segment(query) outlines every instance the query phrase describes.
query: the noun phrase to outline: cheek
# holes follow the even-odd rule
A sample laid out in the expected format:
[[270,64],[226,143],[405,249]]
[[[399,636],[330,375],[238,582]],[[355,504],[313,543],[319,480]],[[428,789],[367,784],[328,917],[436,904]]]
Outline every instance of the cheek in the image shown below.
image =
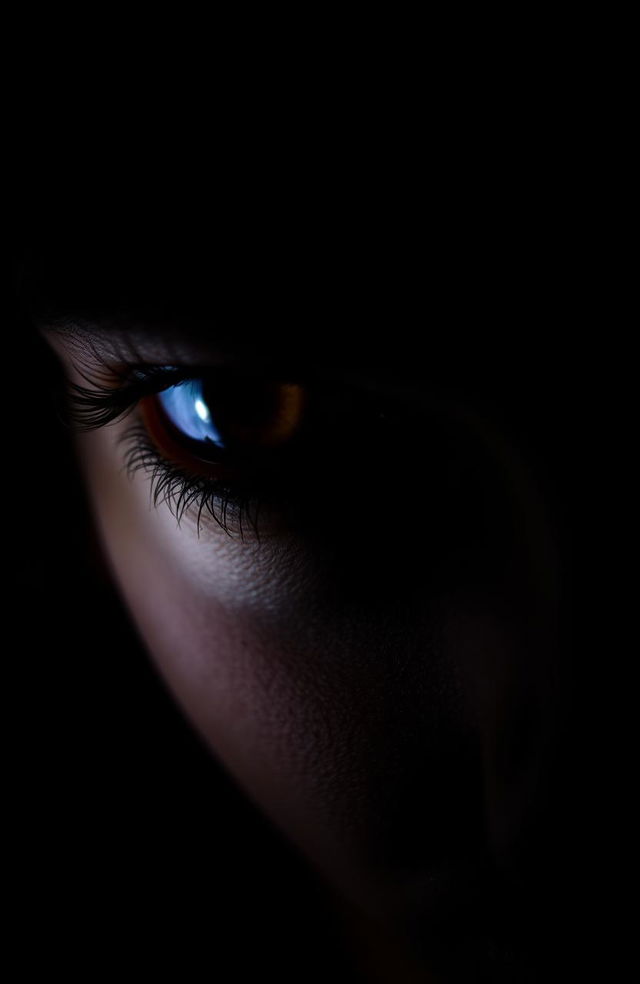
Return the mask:
[[[148,480],[140,474],[130,481],[122,470],[116,427],[82,437],[81,452],[108,557],[152,658],[179,703],[211,747],[260,806],[328,873],[356,898],[372,905],[382,882],[419,895],[434,883],[432,872],[446,861],[460,864],[464,854],[481,854],[485,809],[498,815],[497,827],[517,811],[508,796],[515,785],[496,768],[496,750],[508,743],[507,729],[529,666],[535,665],[510,612],[503,613],[491,598],[432,598],[420,593],[375,607],[348,606],[298,543],[274,536],[259,543],[232,539],[216,527],[205,526],[199,538],[187,517],[180,528],[166,506],[151,507]],[[373,528],[369,541],[382,536]]]
[[[355,828],[365,825],[364,780],[371,740],[363,716],[376,720],[375,702],[384,688],[371,676],[376,646],[366,647],[366,658],[358,657],[356,629],[345,624],[338,625],[315,607],[314,574],[295,545],[276,538],[258,543],[233,539],[214,526],[204,526],[199,537],[186,517],[179,528],[168,508],[150,506],[148,481],[141,475],[131,480],[122,472],[115,428],[81,437],[81,453],[109,561],[154,662],[182,707],[214,751],[256,801],[325,869],[345,871],[360,841]],[[342,790],[352,789],[345,803]]]

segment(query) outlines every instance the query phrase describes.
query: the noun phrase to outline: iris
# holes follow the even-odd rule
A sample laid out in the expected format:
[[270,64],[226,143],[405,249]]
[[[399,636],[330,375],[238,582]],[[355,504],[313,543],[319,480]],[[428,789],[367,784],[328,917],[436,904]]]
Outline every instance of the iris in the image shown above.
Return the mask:
[[187,379],[160,392],[157,398],[168,419],[175,428],[185,436],[195,441],[212,443],[219,448],[225,448],[225,442],[214,422],[212,412],[205,394],[205,382],[201,379]]

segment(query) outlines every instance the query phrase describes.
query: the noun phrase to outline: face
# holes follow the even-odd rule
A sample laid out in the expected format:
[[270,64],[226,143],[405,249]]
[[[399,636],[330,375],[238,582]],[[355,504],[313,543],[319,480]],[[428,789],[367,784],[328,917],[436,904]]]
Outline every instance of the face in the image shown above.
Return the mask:
[[77,444],[105,550],[122,593],[160,674],[207,743],[247,792],[340,891],[364,910],[409,932],[452,921],[461,926],[464,910],[478,915],[502,879],[517,879],[526,865],[532,819],[543,797],[544,779],[553,748],[558,570],[544,499],[504,420],[436,371],[415,372],[422,347],[407,337],[401,359],[390,360],[369,341],[368,347],[293,341],[288,336],[224,341],[206,323],[84,317],[43,323],[42,331],[65,367],[71,412],[78,424]]

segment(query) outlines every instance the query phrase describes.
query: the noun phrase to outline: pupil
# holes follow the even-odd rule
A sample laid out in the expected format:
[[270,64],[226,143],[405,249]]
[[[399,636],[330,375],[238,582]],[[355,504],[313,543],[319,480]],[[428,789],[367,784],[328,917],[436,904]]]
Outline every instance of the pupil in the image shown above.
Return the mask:
[[222,436],[227,435],[230,440],[234,437],[248,439],[252,436],[258,437],[260,433],[268,430],[271,423],[278,412],[280,387],[257,381],[244,382],[226,381],[205,382],[202,388],[202,400],[211,413],[212,419]]

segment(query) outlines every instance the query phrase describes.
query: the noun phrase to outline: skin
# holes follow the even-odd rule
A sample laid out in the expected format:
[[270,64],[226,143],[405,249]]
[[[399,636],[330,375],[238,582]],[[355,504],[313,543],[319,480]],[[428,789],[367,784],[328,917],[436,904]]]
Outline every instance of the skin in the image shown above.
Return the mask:
[[[186,714],[248,794],[299,845],[319,871],[364,916],[383,925],[411,965],[406,980],[452,926],[465,938],[468,909],[477,915],[516,897],[527,866],[527,835],[543,791],[554,742],[559,574],[552,533],[538,488],[520,455],[496,424],[445,391],[437,396],[435,419],[477,464],[472,485],[461,494],[484,504],[462,525],[456,508],[438,524],[414,509],[391,525],[366,501],[351,525],[294,523],[276,510],[268,511],[261,537],[229,535],[206,517],[199,529],[192,511],[178,524],[168,505],[150,506],[149,477],[140,471],[130,478],[122,466],[123,421],[77,437],[78,449],[104,547],[117,582],[155,664]],[[212,362],[211,350],[173,335],[169,353],[164,333],[150,331],[136,340],[146,357],[161,364],[176,356],[193,364]],[[82,382],[77,366],[87,357],[86,339],[44,328],[71,381]],[[96,330],[91,339],[112,359],[118,345]],[[452,479],[441,470],[437,478],[445,489]],[[491,917],[481,933],[491,939]]]

